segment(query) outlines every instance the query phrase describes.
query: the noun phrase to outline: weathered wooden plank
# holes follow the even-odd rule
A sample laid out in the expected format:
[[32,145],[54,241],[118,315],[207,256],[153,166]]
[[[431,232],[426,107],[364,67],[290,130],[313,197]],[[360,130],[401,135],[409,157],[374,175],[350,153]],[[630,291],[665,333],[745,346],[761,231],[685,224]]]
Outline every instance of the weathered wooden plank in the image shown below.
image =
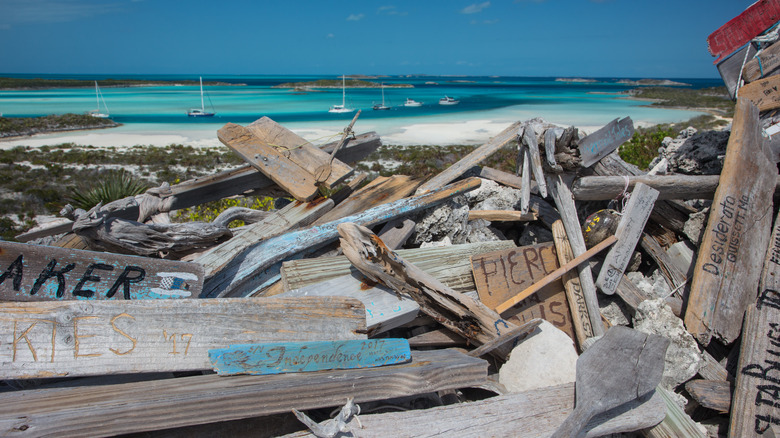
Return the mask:
[[772,44],[767,47],[763,48],[757,55],[746,62],[743,73],[743,78],[748,82],[752,82],[761,78],[768,76],[780,67],[780,45],[776,44]]
[[[453,245],[445,247],[438,247],[403,249],[397,250],[398,254],[421,269],[435,277],[441,282],[459,292],[467,292],[476,290],[469,258],[474,255],[516,247],[515,243],[510,240]],[[284,262],[282,268],[282,281],[286,290],[297,289],[347,275],[360,275],[345,256],[336,256],[294,260]]]
[[470,210],[468,216],[468,221],[480,219],[490,221],[521,221],[525,222],[538,220],[538,216],[534,213],[524,213],[512,210]]
[[[541,244],[495,251],[471,256],[471,264],[475,285],[481,301],[487,306],[494,310],[503,303],[510,299],[518,292],[518,288],[532,285],[556,270],[559,266],[554,245],[550,242]],[[556,281],[544,287],[537,293],[514,304],[518,306],[505,314],[507,319],[519,324],[537,318],[545,319],[575,339],[571,316],[566,307],[567,301],[563,286],[560,282]]]
[[780,20],[780,0],[759,0],[751,5],[744,11],[713,32],[707,38],[708,49],[712,55],[718,57],[714,63],[718,63],[723,57],[732,53]]
[[531,189],[531,160],[529,148],[524,142],[518,142],[518,169],[520,170],[521,184],[521,198],[520,203],[521,207],[520,212],[527,213],[530,207]]
[[[579,256],[587,251],[579,221],[575,204],[569,188],[559,174],[554,177],[549,177],[548,186],[556,205],[561,213],[561,218],[574,255]],[[583,265],[578,268],[581,288],[584,295],[594,335],[599,336],[604,334],[604,327],[601,319],[595,285],[589,265]]]
[[522,122],[516,122],[491,139],[485,144],[474,150],[459,161],[455,163],[426,182],[417,189],[416,194],[422,194],[440,188],[461,176],[467,171],[491,155],[516,139],[517,130]]
[[[462,438],[504,437],[549,438],[570,412],[574,403],[574,384],[570,383],[499,396],[467,403],[460,403],[432,408],[377,414],[362,414],[358,416],[359,424],[353,419],[347,422],[348,432],[364,438],[384,438],[389,436],[424,437],[456,436]],[[652,395],[619,408],[620,414],[615,417],[612,412],[593,418],[584,429],[583,437],[596,437],[638,430],[653,426],[663,419],[665,414],[665,405],[660,395],[654,392]],[[315,437],[309,431],[303,431],[282,436],[288,438]]]
[[379,237],[384,241],[389,248],[393,249],[397,249],[401,248],[414,232],[416,224],[414,221],[408,218],[399,218],[392,221],[387,222],[378,233]]
[[582,167],[589,167],[605,156],[609,154],[622,144],[633,136],[634,130],[633,122],[629,116],[622,119],[617,118],[593,133],[580,140],[578,146],[582,160]]
[[584,263],[599,252],[614,244],[617,240],[615,236],[611,236],[557,269],[533,284],[524,289],[506,301],[496,306],[496,311],[502,313],[528,297],[536,293],[543,288],[548,285],[559,280],[562,275]]
[[487,361],[452,350],[414,352],[412,363],[345,371],[323,371],[318,373],[222,377],[213,374],[125,384],[19,391],[0,394],[0,435],[73,437],[114,435],[253,417],[288,412],[292,409],[307,410],[341,405],[352,396],[356,403],[451,389],[480,386],[487,382]]
[[407,339],[385,338],[385,339],[270,343],[231,345],[226,348],[210,349],[208,355],[213,367],[218,374],[223,376],[244,374],[259,375],[307,372],[327,370],[367,368],[405,363],[411,360],[411,353]]
[[656,389],[656,393],[660,395],[666,405],[666,416],[662,422],[656,426],[651,428],[642,430],[643,437],[651,438],[664,438],[675,437],[698,438],[709,438],[708,434],[700,428],[700,424],[696,423],[679,405],[674,394],[660,386]]
[[325,224],[287,233],[264,241],[251,247],[235,258],[220,272],[204,284],[202,297],[224,296],[230,294],[234,296],[251,293],[256,285],[255,281],[261,277],[264,270],[281,261],[305,249],[313,248],[335,240],[338,234],[337,227],[340,223],[352,222],[368,226],[387,221],[396,217],[407,215],[436,204],[457,195],[477,188],[482,181],[477,178],[468,178],[427,194],[406,198],[387,204],[381,205],[360,213]]
[[596,281],[596,286],[604,293],[610,295],[614,294],[620,280],[633,254],[635,248],[642,235],[646,223],[653,208],[658,192],[645,184],[639,183],[635,187],[616,230],[618,241],[615,245],[607,254]]
[[[576,337],[578,345],[582,346],[586,339],[593,337],[593,332],[587,306],[578,275],[573,272],[567,272],[562,277],[562,281],[566,292],[567,300],[572,318],[572,324]],[[555,246],[559,264],[562,265],[572,261],[575,257],[564,228],[563,223],[559,220],[554,223],[552,229]]]
[[352,275],[347,274],[324,281],[288,291],[276,296],[280,297],[331,296],[341,296],[355,298],[364,304],[366,315],[366,323],[368,334],[372,336],[400,326],[415,319],[419,311],[419,305],[413,300],[404,296],[399,296],[391,290],[381,285],[374,285],[359,273]]
[[373,207],[402,199],[413,192],[420,183],[409,176],[401,175],[395,175],[387,178],[380,177],[358,190],[331,210],[315,221],[313,224],[318,225],[322,224],[364,211]]
[[[329,161],[330,157],[328,153],[316,147],[298,135],[267,117],[263,117],[246,126],[247,129],[265,144],[281,148],[291,161],[314,176],[317,167]],[[354,170],[339,160],[335,158],[331,164],[331,173],[324,182],[327,187],[333,187],[352,175]]]
[[746,45],[729,56],[717,64],[717,69],[729,93],[731,100],[735,99],[738,87],[742,82],[742,63],[747,59],[751,59],[757,54],[757,47],[752,43]]
[[769,241],[771,222],[772,197],[777,177],[777,167],[770,159],[760,132],[757,108],[746,99],[740,98],[737,105],[719,186],[715,196],[694,269],[693,278],[684,321],[688,330],[703,345],[707,345],[713,335],[729,344],[739,336],[745,309],[754,300],[761,272],[755,268],[763,260]]
[[757,106],[759,111],[762,112],[773,109],[780,108],[780,76],[776,75],[755,81],[740,88],[738,94],[740,98],[749,99],[753,104]]
[[[637,183],[646,184],[659,192],[658,200],[673,199],[712,199],[718,185],[719,175],[640,175],[638,176],[628,176],[628,189],[632,191]],[[622,193],[626,187],[626,177],[618,176],[589,176],[575,179],[572,186],[572,193],[576,200],[586,201],[614,199]]]
[[731,404],[731,383],[724,380],[707,380],[699,379],[688,381],[685,385],[685,389],[691,396],[695,400],[704,407],[710,409],[723,413],[729,413]]
[[0,242],[0,299],[18,301],[67,300],[85,299],[94,300],[127,300],[169,298],[184,298],[198,295],[202,289],[204,274],[202,266],[192,263],[91,251],[6,242]]
[[[478,176],[485,179],[489,179],[497,182],[503,185],[518,189],[522,189],[522,179],[515,175],[489,167],[481,167],[480,172]],[[534,180],[531,184],[531,192],[535,194],[538,193],[538,188]]]
[[531,170],[537,183],[540,196],[543,198],[547,198],[547,191],[544,173],[542,166],[539,147],[534,130],[530,126],[526,126],[522,135],[522,142],[528,147],[528,151],[530,155]]
[[[354,266],[370,279],[387,285],[400,294],[408,294],[419,304],[422,311],[447,328],[472,341],[477,346],[487,343],[502,335],[502,331],[511,330],[515,327],[511,322],[507,322],[480,301],[454,291],[386,247],[376,235],[367,228],[351,223],[343,223],[338,226],[342,251]],[[491,352],[496,356],[505,358],[511,350],[502,347]]]
[[687,280],[686,274],[679,269],[672,259],[658,242],[655,238],[645,233],[642,237],[641,244],[642,249],[653,259],[672,290],[680,288]]
[[462,337],[446,329],[442,328],[440,329],[433,330],[417,335],[413,336],[408,339],[412,348],[449,347],[467,347],[467,341]]
[[306,203],[298,201],[293,202],[279,210],[274,212],[263,220],[245,227],[231,239],[217,246],[198,256],[194,261],[203,265],[206,277],[211,277],[226,266],[230,261],[251,246],[259,242],[283,233],[295,227],[307,225],[333,208],[334,204],[331,199],[322,199]]
[[243,343],[286,341],[358,339],[364,338],[365,326],[364,308],[359,301],[348,298],[313,298],[257,299],[248,298],[224,300],[162,300],[70,302],[0,303],[0,378],[30,378],[142,372],[176,371],[209,369],[208,349]]
[[770,427],[780,425],[780,396],[777,373],[780,342],[780,260],[780,213],[775,220],[770,242],[764,258],[758,298],[755,304],[750,305],[746,314],[740,349],[729,434],[730,437],[745,437],[760,436],[766,433]]
[[261,140],[245,127],[233,123],[229,123],[218,130],[218,137],[221,142],[239,155],[246,161],[300,201],[311,201],[318,193],[318,188],[313,175],[290,160],[283,152]]

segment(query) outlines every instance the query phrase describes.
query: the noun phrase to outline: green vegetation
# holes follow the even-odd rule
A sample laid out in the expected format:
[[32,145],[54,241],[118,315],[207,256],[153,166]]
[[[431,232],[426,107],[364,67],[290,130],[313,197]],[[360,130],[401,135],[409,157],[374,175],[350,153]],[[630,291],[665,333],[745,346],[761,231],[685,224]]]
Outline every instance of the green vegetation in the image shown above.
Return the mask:
[[89,210],[100,202],[104,204],[130,196],[134,196],[143,193],[150,188],[148,184],[136,178],[131,174],[123,169],[106,172],[98,182],[94,185],[87,186],[80,182],[71,192],[69,199],[74,207]]
[[[342,88],[342,81],[339,79],[324,79],[315,81],[307,82],[284,83],[274,86],[273,88]],[[354,79],[346,79],[344,85],[347,88],[379,88],[383,85],[380,83],[366,81]],[[387,84],[385,88],[413,88],[413,86],[409,84]]]
[[668,107],[675,107],[708,109],[726,117],[733,117],[735,103],[731,100],[725,87],[717,87],[699,90],[695,90],[683,88],[659,87],[648,87],[634,89],[629,92],[634,98],[656,100],[653,105]]
[[[0,77],[0,89],[40,89],[63,88],[79,88],[94,87],[94,80],[58,79],[26,78],[18,78]],[[198,85],[199,81],[154,81],[142,80],[120,79],[102,79],[98,81],[101,87],[120,87],[143,86],[161,86],[177,84],[190,85]]]
[[[212,222],[221,213],[227,209],[233,207],[242,207],[266,211],[273,209],[273,198],[268,196],[256,197],[236,197],[223,199],[185,209],[179,210],[171,217],[176,222],[189,222],[193,221]],[[228,227],[236,227],[243,226],[245,222],[236,220],[232,222]]]
[[61,115],[52,115],[34,118],[16,118],[0,117],[0,138],[7,137],[30,135],[39,133],[83,129],[93,129],[119,126],[118,124],[109,119],[99,118],[84,114],[75,114],[69,113]]

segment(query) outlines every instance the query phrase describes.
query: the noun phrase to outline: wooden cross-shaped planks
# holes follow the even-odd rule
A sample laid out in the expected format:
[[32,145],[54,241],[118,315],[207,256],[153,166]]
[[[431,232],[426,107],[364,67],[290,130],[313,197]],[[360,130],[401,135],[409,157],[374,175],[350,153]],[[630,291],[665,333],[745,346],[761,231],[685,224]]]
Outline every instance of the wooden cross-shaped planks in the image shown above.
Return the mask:
[[274,298],[154,300],[125,301],[92,301],[0,303],[0,379],[7,379],[211,369],[207,350],[235,344],[290,341],[365,339],[365,317],[363,305],[355,299],[339,297],[278,299]]
[[770,160],[766,145],[762,138],[758,116],[758,109],[746,99],[739,97],[719,184],[702,240],[694,269],[693,278],[685,316],[686,329],[703,345],[707,345],[714,334],[728,345],[739,337],[744,312],[755,298],[760,276],[759,270],[755,268],[762,262],[768,245],[771,226],[772,199],[778,172],[775,163]]
[[4,242],[0,242],[0,299],[13,301],[78,300],[125,300],[196,297],[200,293],[204,280],[204,269],[199,264],[101,252]]

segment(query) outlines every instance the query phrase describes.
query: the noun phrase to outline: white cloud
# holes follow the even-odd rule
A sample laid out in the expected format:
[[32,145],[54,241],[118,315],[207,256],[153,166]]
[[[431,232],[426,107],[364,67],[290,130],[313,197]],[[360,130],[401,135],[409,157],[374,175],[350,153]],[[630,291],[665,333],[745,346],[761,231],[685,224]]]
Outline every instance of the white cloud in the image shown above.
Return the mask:
[[490,1],[487,1],[482,3],[469,5],[460,11],[463,14],[471,14],[478,13],[487,8],[491,5]]
[[402,11],[398,11],[395,5],[386,5],[384,6],[380,6],[377,11],[377,14],[385,15],[389,15],[404,16],[408,15],[408,12]]
[[361,14],[350,14],[347,18],[346,20],[349,21],[358,21],[363,19],[364,18],[364,14],[360,13]]
[[326,36],[326,38],[333,38],[336,36],[332,33],[328,33]]

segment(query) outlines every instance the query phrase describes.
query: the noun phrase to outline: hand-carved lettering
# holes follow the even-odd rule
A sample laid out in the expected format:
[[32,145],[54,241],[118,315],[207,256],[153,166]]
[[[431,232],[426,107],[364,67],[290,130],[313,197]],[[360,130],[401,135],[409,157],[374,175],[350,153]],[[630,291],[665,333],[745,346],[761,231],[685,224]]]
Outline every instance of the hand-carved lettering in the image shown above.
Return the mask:
[[13,351],[12,361],[16,361],[17,351],[17,344],[19,340],[24,339],[26,342],[29,349],[32,354],[34,361],[38,362],[37,361],[37,354],[30,340],[27,336],[30,331],[37,323],[37,321],[32,323],[28,328],[17,337],[17,327],[18,321],[14,321],[14,330],[13,341],[12,345]]
[[137,344],[137,340],[126,333],[116,325],[116,320],[123,317],[128,318],[135,320],[134,317],[126,313],[121,313],[121,314],[114,316],[110,321],[112,327],[116,332],[130,340],[132,344],[131,348],[121,353],[118,349],[109,348],[110,351],[117,355],[125,355],[130,353],[135,349]]
[[83,335],[78,333],[78,321],[86,319],[95,319],[99,317],[95,316],[80,316],[73,318],[73,327],[75,344],[74,347],[74,359],[78,359],[80,357],[95,357],[100,356],[103,354],[101,353],[80,354],[80,339],[94,337],[97,335]]

